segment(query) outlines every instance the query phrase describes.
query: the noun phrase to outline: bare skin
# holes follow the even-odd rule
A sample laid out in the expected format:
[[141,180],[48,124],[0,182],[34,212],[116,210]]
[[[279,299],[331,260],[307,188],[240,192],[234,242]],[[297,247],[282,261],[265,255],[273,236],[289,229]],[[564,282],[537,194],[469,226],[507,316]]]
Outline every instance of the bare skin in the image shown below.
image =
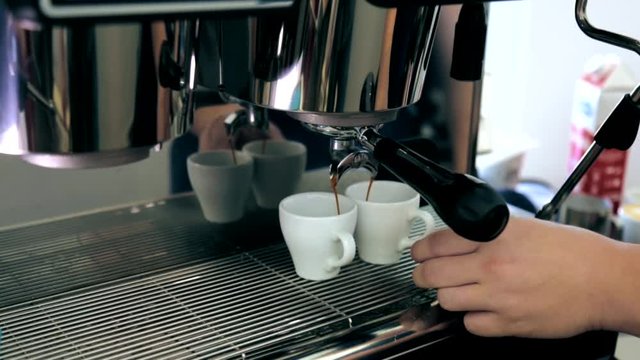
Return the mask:
[[412,257],[419,263],[413,274],[415,285],[426,288],[437,288],[440,305],[449,311],[466,311],[464,322],[469,331],[479,336],[516,336],[540,338],[559,338],[572,336],[589,330],[606,329],[640,336],[640,245],[619,242],[583,229],[532,219],[512,218],[504,232],[496,239],[487,243],[476,243],[462,238],[449,230],[441,231],[415,243],[412,249]]

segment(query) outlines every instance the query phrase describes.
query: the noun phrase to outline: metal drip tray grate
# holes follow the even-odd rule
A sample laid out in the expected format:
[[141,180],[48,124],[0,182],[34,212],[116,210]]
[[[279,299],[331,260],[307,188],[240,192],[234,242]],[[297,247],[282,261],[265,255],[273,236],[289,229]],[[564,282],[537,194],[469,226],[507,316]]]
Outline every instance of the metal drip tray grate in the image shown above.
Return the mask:
[[[342,269],[338,278],[320,282],[305,281],[297,276],[279,231],[276,212],[255,212],[237,224],[218,226],[205,222],[194,196],[183,196],[154,203],[102,212],[19,228],[0,230],[0,359],[203,359],[296,357],[295,353],[317,348],[320,340],[334,337],[383,319],[394,318],[414,304],[428,302],[434,295],[413,286],[411,275],[414,265],[407,252],[400,262],[389,266],[376,266],[357,260]],[[422,233],[424,223],[415,223],[411,235]],[[440,220],[436,227],[445,226]]]
[[299,343],[341,329],[346,329],[379,315],[378,311],[391,307],[405,308],[412,299],[425,296],[425,291],[415,288],[410,276],[414,265],[407,254],[398,265],[376,266],[357,261],[345,267],[337,278],[321,282],[306,281],[296,276],[286,248],[282,244],[265,248],[156,275],[112,284],[98,289],[71,292],[55,298],[34,302],[28,307],[15,306],[0,310],[0,323],[4,336],[0,354],[3,359],[181,359],[269,357],[283,352],[288,342]]

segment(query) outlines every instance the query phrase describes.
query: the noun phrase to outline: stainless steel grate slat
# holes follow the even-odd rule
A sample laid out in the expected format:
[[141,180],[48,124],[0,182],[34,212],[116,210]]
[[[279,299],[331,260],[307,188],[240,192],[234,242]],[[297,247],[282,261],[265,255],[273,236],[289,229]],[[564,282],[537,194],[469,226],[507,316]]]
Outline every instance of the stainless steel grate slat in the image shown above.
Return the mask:
[[[117,303],[122,302],[126,303],[131,296],[145,296],[146,291],[144,287],[146,280],[135,280],[131,282],[123,285],[119,285],[96,291],[88,291],[80,294],[70,295],[62,299],[54,299],[49,304],[49,308],[55,308],[56,313],[61,315],[66,314],[71,318],[76,319],[81,319],[84,314],[79,309],[78,305],[85,305],[81,308],[90,308],[92,316],[98,315],[101,309],[107,309],[103,311],[112,312],[118,309]],[[13,312],[13,317],[7,317],[5,321],[13,321],[14,317],[18,318],[20,322],[26,322],[33,326],[34,322],[29,317],[29,313],[30,309],[21,310]],[[187,276],[192,272],[180,271],[176,271],[179,275],[180,282],[184,286],[189,279],[193,279],[193,276]],[[217,267],[213,271],[218,271],[217,277],[224,276],[224,270],[229,269],[225,262],[217,262]],[[207,276],[211,273],[212,269],[207,267],[197,266],[200,276]],[[246,266],[242,268],[240,273],[248,272],[250,274],[259,270],[255,267]],[[238,261],[234,258],[229,260],[237,266]],[[173,281],[170,277],[167,281]],[[148,289],[149,293],[154,289]]]

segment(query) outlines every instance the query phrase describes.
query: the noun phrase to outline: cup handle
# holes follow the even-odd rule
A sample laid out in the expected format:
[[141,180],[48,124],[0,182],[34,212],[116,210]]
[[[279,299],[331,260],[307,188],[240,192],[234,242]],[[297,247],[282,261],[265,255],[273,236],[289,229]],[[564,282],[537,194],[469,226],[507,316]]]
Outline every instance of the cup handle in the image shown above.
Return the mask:
[[339,259],[331,259],[329,262],[329,267],[333,269],[337,267],[340,267],[351,263],[355,256],[356,248],[355,241],[353,235],[348,233],[339,233],[336,240],[341,242],[343,250],[343,256]]
[[[435,228],[435,220],[432,214],[428,212],[418,209],[413,209],[409,214],[408,219],[409,223],[417,219],[422,219],[425,224],[425,229],[424,233],[415,237],[423,237],[432,232]],[[398,251],[403,251],[408,248],[411,247],[416,240],[415,239],[411,239],[407,236],[400,240]]]

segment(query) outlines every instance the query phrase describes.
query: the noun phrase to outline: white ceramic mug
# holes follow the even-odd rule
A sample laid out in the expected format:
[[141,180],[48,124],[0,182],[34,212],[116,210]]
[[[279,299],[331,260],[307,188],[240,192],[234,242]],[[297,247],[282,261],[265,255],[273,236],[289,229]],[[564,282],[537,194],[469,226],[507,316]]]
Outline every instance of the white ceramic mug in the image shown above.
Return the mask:
[[[420,195],[413,189],[404,183],[392,181],[373,181],[368,202],[366,199],[369,180],[351,185],[346,189],[345,194],[356,202],[358,209],[358,221],[355,236],[359,256],[362,260],[374,264],[391,264],[400,260],[403,251],[411,246],[417,238],[422,237],[435,230],[435,219],[431,214],[419,209]],[[417,219],[422,219],[425,224],[425,233],[412,238],[409,237],[412,222]]]
[[205,217],[209,222],[225,223],[239,220],[244,215],[246,202],[250,193],[254,166],[252,157],[242,152],[235,151],[236,162],[235,164],[230,150],[219,150],[192,154],[187,161],[187,168],[190,181]]
[[625,204],[620,208],[618,212],[620,221],[622,226],[622,239],[624,242],[635,243],[640,243],[640,204]]
[[279,205],[279,214],[280,226],[294,264],[295,270],[299,277],[310,280],[324,280],[338,276],[341,267],[352,262],[355,255],[356,249],[353,234],[356,226],[357,216],[357,206],[352,200],[339,194],[340,212],[338,216],[334,195],[327,192],[309,192],[292,195],[282,200]]
[[243,145],[243,151],[253,157],[254,163],[253,193],[259,207],[270,209],[276,209],[283,198],[294,193],[299,183],[306,166],[307,151],[305,145],[299,142],[283,140],[256,140]]

